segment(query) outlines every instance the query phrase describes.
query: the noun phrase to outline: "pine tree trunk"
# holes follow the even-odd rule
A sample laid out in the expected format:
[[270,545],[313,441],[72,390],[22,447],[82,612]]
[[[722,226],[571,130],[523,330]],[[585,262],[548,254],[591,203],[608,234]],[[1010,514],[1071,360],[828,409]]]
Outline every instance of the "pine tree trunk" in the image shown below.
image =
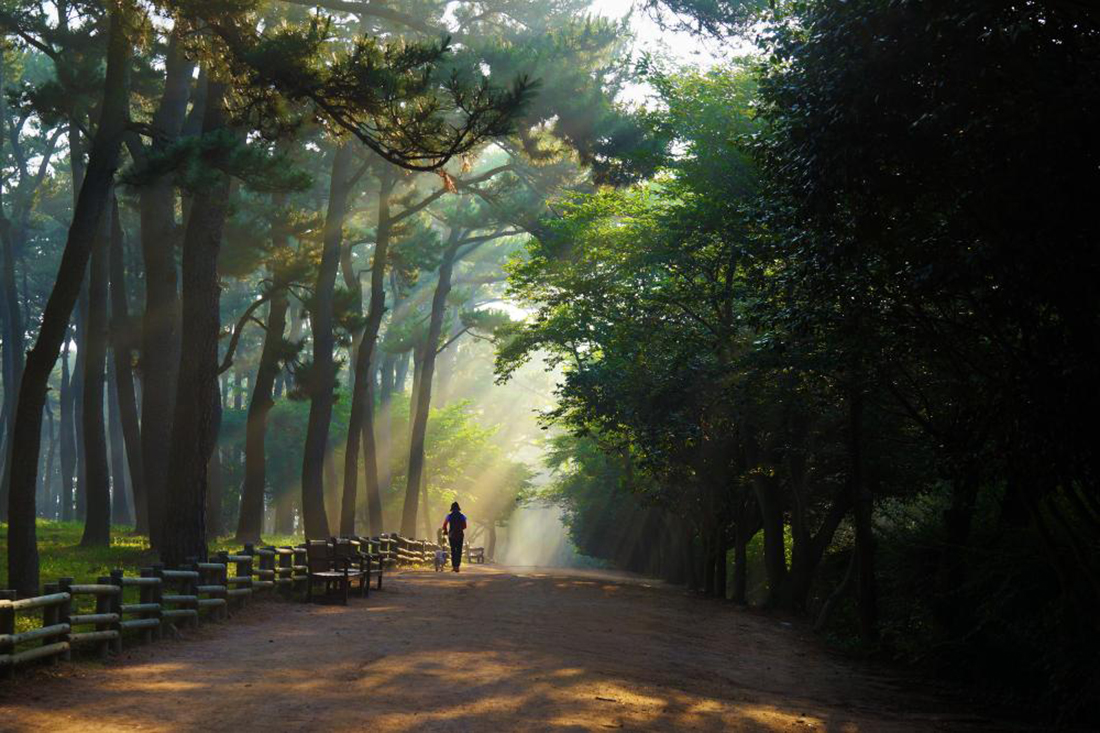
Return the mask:
[[48,501],[48,509],[45,513],[46,518],[59,519],[59,499],[58,482],[53,480],[53,471],[57,450],[57,430],[52,408],[48,398],[45,404],[45,409],[48,427],[49,442],[45,464],[45,477]]
[[874,541],[872,525],[873,499],[869,485],[864,481],[862,468],[863,396],[854,388],[848,398],[848,437],[847,444],[849,464],[849,490],[854,509],[853,513],[856,537],[856,552],[858,559],[858,613],[861,638],[868,643],[872,643],[878,639],[877,620],[877,595],[874,565]]
[[127,488],[128,484],[127,477],[126,455],[118,401],[117,379],[113,360],[107,360],[107,388],[111,483],[111,522],[116,525],[134,525]]
[[294,499],[293,492],[286,491],[275,499],[275,509],[274,530],[276,535],[290,535],[294,533]]
[[343,144],[335,151],[330,180],[330,191],[323,237],[322,258],[310,311],[313,351],[313,361],[309,377],[310,408],[303,457],[302,480],[302,507],[306,538],[323,539],[329,537],[329,526],[324,497],[324,467],[335,387],[335,377],[333,321],[333,298],[349,189],[349,172],[352,155],[350,144]]
[[[259,542],[262,529],[264,512],[264,495],[266,482],[265,445],[267,418],[274,404],[272,393],[275,379],[280,370],[279,355],[282,346],[289,300],[284,290],[273,295],[270,301],[265,335],[252,395],[249,404],[246,426],[245,457],[245,475],[236,535],[237,542]],[[285,235],[280,235],[282,248],[287,246]],[[276,249],[280,248],[280,243],[276,241]],[[280,286],[276,275],[276,287]]]
[[423,478],[425,442],[435,362],[447,297],[451,286],[451,277],[461,238],[460,232],[456,229],[451,232],[449,242],[440,265],[438,281],[433,298],[427,339],[423,347],[421,370],[418,387],[414,393],[416,402],[411,433],[408,475],[402,519],[401,534],[412,537],[415,533],[420,485]]
[[74,498],[74,476],[76,460],[72,386],[69,366],[71,338],[67,327],[64,339],[64,346],[61,357],[62,371],[59,402],[59,439],[61,479],[60,496],[60,517],[63,522],[73,520]]
[[232,391],[233,393],[233,410],[239,410],[243,409],[243,396],[244,390],[242,381],[243,373],[240,367],[236,367],[233,371]]
[[324,458],[324,495],[327,525],[331,528],[339,526],[340,499],[339,495],[340,487],[333,451],[330,446],[326,446]]
[[84,462],[85,527],[81,541],[81,546],[96,546],[109,545],[111,512],[110,476],[104,415],[105,397],[105,372],[108,336],[108,302],[110,211],[109,206],[101,218],[99,234],[94,244],[89,266],[88,291],[84,346],[82,411]]
[[726,600],[728,596],[728,592],[727,588],[728,582],[727,576],[728,556],[728,545],[724,529],[720,528],[716,533],[715,546],[715,594],[719,599]]
[[125,32],[127,22],[118,10],[110,12],[107,62],[101,116],[92,146],[85,182],[91,184],[82,186],[53,288],[43,312],[38,338],[28,354],[16,409],[9,502],[8,583],[21,594],[33,595],[40,589],[34,499],[42,414],[50,374],[56,362],[91,254],[93,244],[107,207],[110,184],[117,166],[122,135],[128,115],[128,71],[132,45]]
[[370,302],[366,321],[354,364],[354,381],[345,454],[344,489],[341,508],[340,533],[346,535],[355,534],[354,520],[357,501],[357,486],[359,441],[361,438],[369,521],[369,533],[380,534],[382,524],[380,491],[374,425],[374,382],[371,372],[371,365],[375,358],[378,336],[385,307],[385,273],[390,237],[389,199],[394,185],[392,172],[387,165],[381,175],[378,203],[376,244],[372,261]]
[[[161,177],[140,189],[140,205],[141,249],[145,272],[145,306],[142,318],[141,351],[142,390],[140,439],[147,521],[151,546],[160,548],[160,531],[164,524],[169,451],[179,359],[179,334],[180,301],[177,289],[176,246],[178,239],[175,210],[176,198],[171,179]],[[152,125],[164,134],[164,140],[154,139],[151,150],[157,153],[180,135],[187,108],[193,66],[185,57],[178,36],[174,32],[170,37],[165,66],[165,86]]]
[[[392,443],[393,433],[392,408],[395,385],[397,357],[392,354],[386,354],[381,365],[380,376],[378,408],[374,416],[372,433],[376,438],[376,462],[379,478],[379,504],[382,496],[388,495],[392,481]],[[380,534],[386,524],[383,507],[379,505],[380,527],[376,530],[372,527],[372,534]]]
[[15,255],[10,224],[0,209],[0,243],[2,258],[0,265],[0,324],[2,328],[3,354],[3,405],[4,423],[7,427],[6,434],[0,441],[0,464],[3,468],[0,478],[0,521],[7,521],[7,503],[10,487],[11,448],[16,400],[24,364],[24,331],[17,294],[15,271]]
[[206,522],[208,536],[212,539],[220,537],[224,532],[224,525],[222,513],[224,498],[224,489],[223,472],[221,457],[221,449],[215,446],[208,462],[207,474],[208,492]]
[[138,420],[138,411],[132,365],[132,350],[134,331],[130,318],[123,252],[123,235],[118,210],[117,197],[112,202],[113,212],[110,251],[110,282],[115,388],[118,400],[119,418],[123,439],[133,501],[135,532],[144,535],[149,533],[147,498],[142,455],[141,432]]
[[[184,240],[182,261],[181,336],[177,390],[169,457],[168,492],[162,536],[161,558],[169,566],[181,564],[191,557],[207,558],[206,520],[207,466],[216,443],[221,411],[218,378],[218,340],[220,328],[220,289],[217,262],[228,205],[229,178],[219,174],[217,180],[194,194]],[[224,83],[208,81],[202,131],[208,134],[224,128]]]
[[75,439],[76,471],[75,520],[84,521],[86,516],[86,493],[87,487],[86,464],[86,451],[84,431],[84,382],[87,369],[86,361],[88,352],[87,340],[88,283],[86,277],[82,283],[75,308],[74,323],[74,344],[76,348],[76,356],[71,381],[73,392],[74,430]]

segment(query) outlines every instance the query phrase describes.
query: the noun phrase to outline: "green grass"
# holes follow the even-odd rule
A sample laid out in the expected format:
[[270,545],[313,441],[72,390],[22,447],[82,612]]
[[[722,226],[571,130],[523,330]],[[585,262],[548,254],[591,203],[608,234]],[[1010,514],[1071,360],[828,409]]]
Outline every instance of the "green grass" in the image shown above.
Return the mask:
[[[112,569],[121,568],[128,575],[137,575],[140,569],[158,561],[157,553],[151,550],[146,537],[132,534],[129,526],[112,526],[110,546],[96,547],[80,547],[83,525],[79,522],[59,522],[39,519],[36,523],[40,564],[40,579],[42,584],[55,582],[64,577],[71,577],[78,583],[94,583],[98,577],[109,575]],[[0,542],[3,548],[0,558],[0,588],[7,587],[7,524],[0,524]],[[41,626],[40,612],[26,612],[16,616],[16,631],[20,632]],[[218,538],[209,544],[212,553],[221,550],[238,551],[243,548],[230,536]],[[301,536],[263,536],[263,544],[280,545],[296,545],[302,541]],[[93,611],[94,600],[88,596],[81,596],[73,609],[74,612],[88,613]],[[126,602],[137,602],[137,588],[129,588]]]
[[[62,522],[38,520],[37,525],[41,583],[55,582],[61,577],[72,577],[77,582],[94,582],[97,577],[108,575],[112,569],[121,568],[128,574],[137,574],[141,567],[146,567],[158,560],[156,553],[150,550],[146,537],[131,534],[131,527],[113,525],[110,546],[100,547],[80,547],[83,525],[79,522]],[[0,588],[7,587],[7,524],[0,524],[0,542],[3,548],[0,554]],[[241,549],[240,543],[234,542],[231,536],[219,538],[210,543],[211,552],[222,550],[236,551]],[[293,545],[302,542],[301,536],[263,536],[263,544],[282,545]]]

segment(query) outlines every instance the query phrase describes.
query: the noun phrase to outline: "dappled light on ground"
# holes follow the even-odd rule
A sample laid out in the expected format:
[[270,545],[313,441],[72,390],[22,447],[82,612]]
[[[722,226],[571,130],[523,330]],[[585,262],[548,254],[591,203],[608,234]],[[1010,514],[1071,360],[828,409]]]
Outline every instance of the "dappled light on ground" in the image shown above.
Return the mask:
[[460,575],[408,571],[391,579],[385,590],[345,607],[279,603],[257,603],[228,625],[206,625],[183,641],[136,649],[103,667],[82,664],[56,679],[26,679],[1,698],[5,730],[350,730],[381,729],[391,732],[421,730],[758,730],[909,731],[964,726],[940,702],[901,691],[893,682],[826,655],[813,641],[771,619],[694,598],[676,589],[635,577],[590,571],[472,568]]

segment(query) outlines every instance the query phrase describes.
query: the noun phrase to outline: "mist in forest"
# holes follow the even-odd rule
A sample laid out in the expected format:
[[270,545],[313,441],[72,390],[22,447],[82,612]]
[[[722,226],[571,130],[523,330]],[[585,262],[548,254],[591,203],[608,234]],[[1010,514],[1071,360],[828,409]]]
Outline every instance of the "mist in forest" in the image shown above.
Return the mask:
[[543,502],[536,502],[518,508],[510,519],[499,540],[500,548],[497,552],[497,562],[513,566],[574,567],[582,564],[575,547],[570,540],[563,519],[562,509],[558,506]]

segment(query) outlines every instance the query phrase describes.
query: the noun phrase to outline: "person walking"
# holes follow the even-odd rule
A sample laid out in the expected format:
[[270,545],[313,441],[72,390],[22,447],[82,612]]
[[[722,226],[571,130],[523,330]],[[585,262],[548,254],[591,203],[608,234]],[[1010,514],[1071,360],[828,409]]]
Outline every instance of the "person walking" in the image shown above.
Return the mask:
[[442,526],[442,530],[447,533],[451,551],[452,571],[458,573],[461,563],[464,534],[467,524],[466,516],[462,514],[458,502],[452,502],[450,512],[445,519]]

